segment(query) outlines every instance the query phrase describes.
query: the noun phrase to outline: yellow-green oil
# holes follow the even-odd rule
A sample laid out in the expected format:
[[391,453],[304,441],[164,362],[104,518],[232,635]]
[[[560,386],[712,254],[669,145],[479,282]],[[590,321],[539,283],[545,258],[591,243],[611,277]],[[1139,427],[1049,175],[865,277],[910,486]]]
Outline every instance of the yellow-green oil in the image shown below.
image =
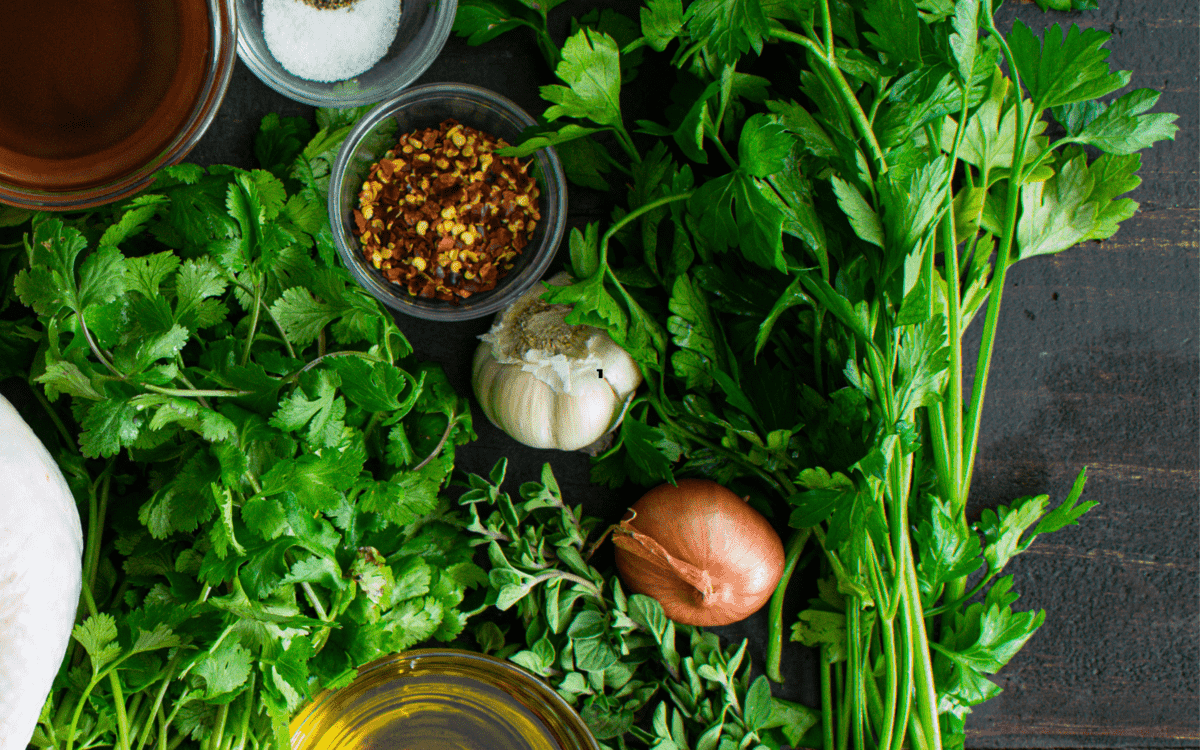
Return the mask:
[[292,750],[588,750],[597,747],[576,714],[535,678],[503,662],[467,652],[437,651],[402,654],[365,668],[350,686],[321,696],[292,722]]

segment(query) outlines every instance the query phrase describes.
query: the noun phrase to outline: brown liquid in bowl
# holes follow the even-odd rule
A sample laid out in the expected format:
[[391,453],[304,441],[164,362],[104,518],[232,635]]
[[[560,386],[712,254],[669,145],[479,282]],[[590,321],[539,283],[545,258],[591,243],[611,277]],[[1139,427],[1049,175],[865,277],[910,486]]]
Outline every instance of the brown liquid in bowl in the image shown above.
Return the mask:
[[203,85],[212,48],[207,0],[0,0],[0,180],[24,187],[52,191],[79,189],[104,184],[134,171],[162,152],[187,122]]

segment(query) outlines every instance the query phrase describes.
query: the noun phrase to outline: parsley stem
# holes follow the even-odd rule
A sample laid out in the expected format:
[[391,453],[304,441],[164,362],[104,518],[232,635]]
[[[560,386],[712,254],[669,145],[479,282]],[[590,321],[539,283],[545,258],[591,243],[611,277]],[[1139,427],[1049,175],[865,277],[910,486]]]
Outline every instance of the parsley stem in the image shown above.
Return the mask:
[[713,136],[711,139],[717,147],[720,154],[731,170],[736,171],[740,168],[737,162],[732,156],[720,139],[719,137]]
[[829,47],[828,51],[822,50],[820,45],[807,37],[792,31],[780,28],[771,28],[768,33],[774,38],[799,44],[809,50],[826,70],[833,80],[854,122],[878,163],[880,174],[888,172],[888,165],[868,119],[861,105],[837,64],[833,46]]
[[798,561],[811,533],[811,527],[797,530],[793,533],[786,549],[785,562],[782,574],[769,602],[768,615],[768,636],[766,660],[764,670],[768,678],[777,683],[783,683],[781,671],[781,658],[783,639],[783,608],[785,593],[791,578],[798,565]]
[[890,750],[894,741],[893,735],[896,715],[895,711],[898,703],[898,692],[899,676],[897,672],[896,646],[894,629],[892,619],[879,618],[879,634],[882,642],[885,660],[886,696],[886,704],[882,706],[882,719],[878,733],[879,739],[878,750]]
[[821,0],[820,4],[821,18],[822,23],[825,48],[830,59],[832,60],[835,49],[833,37],[833,32],[828,0]]
[[[990,12],[991,2],[986,2],[987,13],[983,14],[987,29],[997,41],[1007,61],[1015,92],[1015,132],[1019,134],[1014,145],[1002,232],[996,256],[996,265],[991,283],[984,329],[976,366],[974,385],[962,445],[967,453],[962,479],[964,508],[975,461],[984,397],[995,340],[1004,284],[1014,240],[1021,189],[1025,173],[1023,168],[1028,139],[1019,73],[1010,48],[1003,36],[996,28]],[[1036,119],[1036,113],[1031,113],[1032,119]]]
[[[966,505],[960,499],[964,496],[962,471],[963,391],[961,329],[961,295],[952,184],[959,150],[965,133],[969,98],[969,84],[963,84],[960,105],[960,114],[949,159],[946,198],[947,209],[942,227],[942,247],[945,279],[947,283],[947,312],[950,355],[950,379],[947,433],[950,449],[947,453],[949,478],[948,485],[953,516],[957,516]],[[941,407],[933,413],[933,420],[942,421]]]
[[821,668],[820,673],[821,691],[823,743],[824,750],[834,750],[833,713],[833,693],[831,681],[831,667],[830,644],[822,643],[820,647],[820,656]]
[[989,574],[985,576],[967,593],[961,593],[953,600],[949,600],[949,588],[944,603],[927,611],[924,616],[928,617],[954,611],[962,605],[981,592],[994,577],[994,573],[989,572]]
[[599,265],[607,266],[607,249],[609,240],[622,228],[640,216],[661,206],[677,201],[690,199],[694,191],[689,191],[685,193],[674,194],[660,198],[638,207],[614,222],[601,238],[599,246]]
[[922,746],[939,750],[942,746],[938,714],[938,702],[927,635],[921,610],[920,592],[911,558],[911,544],[906,544],[900,553],[905,559],[905,576],[902,582],[904,600],[902,608],[907,619],[910,641],[918,646],[915,650],[913,671],[917,717],[910,725],[919,725],[929,744]]

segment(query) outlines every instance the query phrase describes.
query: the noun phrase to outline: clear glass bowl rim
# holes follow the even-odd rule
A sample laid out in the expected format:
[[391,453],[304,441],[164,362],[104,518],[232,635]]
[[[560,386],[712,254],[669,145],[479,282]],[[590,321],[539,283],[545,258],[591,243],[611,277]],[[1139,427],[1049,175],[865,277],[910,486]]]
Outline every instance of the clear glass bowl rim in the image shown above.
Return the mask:
[[[340,201],[340,186],[345,178],[351,157],[365,135],[405,106],[414,103],[448,97],[463,97],[514,116],[525,128],[536,125],[535,120],[514,102],[492,90],[466,83],[429,83],[407,89],[391,99],[380,102],[355,125],[342,144],[331,170],[327,206],[331,229],[338,253],[347,269],[366,290],[391,309],[422,319],[449,322],[476,319],[504,309],[540,280],[552,263],[565,233],[567,221],[567,182],[561,162],[553,147],[546,147],[535,152],[544,176],[543,195],[553,190],[557,198],[558,210],[542,215],[543,238],[532,263],[500,292],[468,299],[459,306],[430,309],[411,304],[387,285],[363,269],[357,260],[358,251],[343,231]],[[483,300],[471,303],[471,299]]]
[[[295,101],[317,107],[346,108],[372,104],[380,101],[379,89],[371,88],[344,93],[328,92],[315,93],[309,89],[306,80],[293,76],[280,76],[262,61],[245,38],[246,29],[240,28],[237,38],[237,53],[249,70],[260,80],[275,91]],[[389,89],[385,94],[406,89],[429,68],[440,53],[449,37],[457,11],[457,0],[437,0],[438,6],[430,36],[430,44],[422,51],[413,64],[391,78]],[[244,0],[235,0],[239,7]]]
[[82,210],[114,202],[128,197],[150,185],[158,171],[182,161],[201,139],[217,115],[231,80],[235,60],[238,29],[235,0],[209,0],[209,9],[219,11],[210,15],[213,52],[198,99],[184,127],[153,160],[134,171],[101,185],[76,190],[55,192],[32,189],[0,182],[0,202],[23,208],[62,211]]

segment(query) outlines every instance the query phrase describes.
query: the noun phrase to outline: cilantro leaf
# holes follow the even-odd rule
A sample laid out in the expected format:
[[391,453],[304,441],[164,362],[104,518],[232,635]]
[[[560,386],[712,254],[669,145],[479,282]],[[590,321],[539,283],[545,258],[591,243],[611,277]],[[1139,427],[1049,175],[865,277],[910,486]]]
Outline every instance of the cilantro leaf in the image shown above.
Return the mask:
[[262,119],[254,144],[255,155],[261,167],[279,178],[286,176],[294,160],[300,153],[311,136],[311,127],[307,118],[297,117],[281,117],[275,112],[270,112]]
[[342,493],[354,483],[362,469],[366,457],[359,446],[339,448],[325,448],[290,459],[280,460],[261,478],[263,493],[272,494],[287,492],[295,496],[303,506],[314,511],[331,511],[335,509]]
[[204,698],[213,699],[237,691],[244,687],[250,675],[253,659],[252,653],[234,639],[227,639],[214,651],[203,653],[196,661],[192,671],[205,681]]
[[116,622],[111,614],[103,612],[88,617],[81,623],[74,626],[71,636],[82,645],[90,657],[93,674],[97,674],[120,654],[120,645],[116,642],[118,634]]
[[336,373],[324,369],[302,375],[301,387],[296,389],[282,401],[269,423],[273,426],[288,432],[296,432],[307,426],[306,439],[315,446],[331,447],[341,443],[346,409],[344,398],[336,394],[341,381]]
[[42,316],[56,315],[64,306],[77,312],[83,308],[79,303],[75,275],[75,266],[78,256],[87,246],[87,241],[77,229],[65,227],[60,219],[51,219],[35,223],[32,240],[27,245],[29,268],[19,272],[14,279],[14,289],[21,301]]

